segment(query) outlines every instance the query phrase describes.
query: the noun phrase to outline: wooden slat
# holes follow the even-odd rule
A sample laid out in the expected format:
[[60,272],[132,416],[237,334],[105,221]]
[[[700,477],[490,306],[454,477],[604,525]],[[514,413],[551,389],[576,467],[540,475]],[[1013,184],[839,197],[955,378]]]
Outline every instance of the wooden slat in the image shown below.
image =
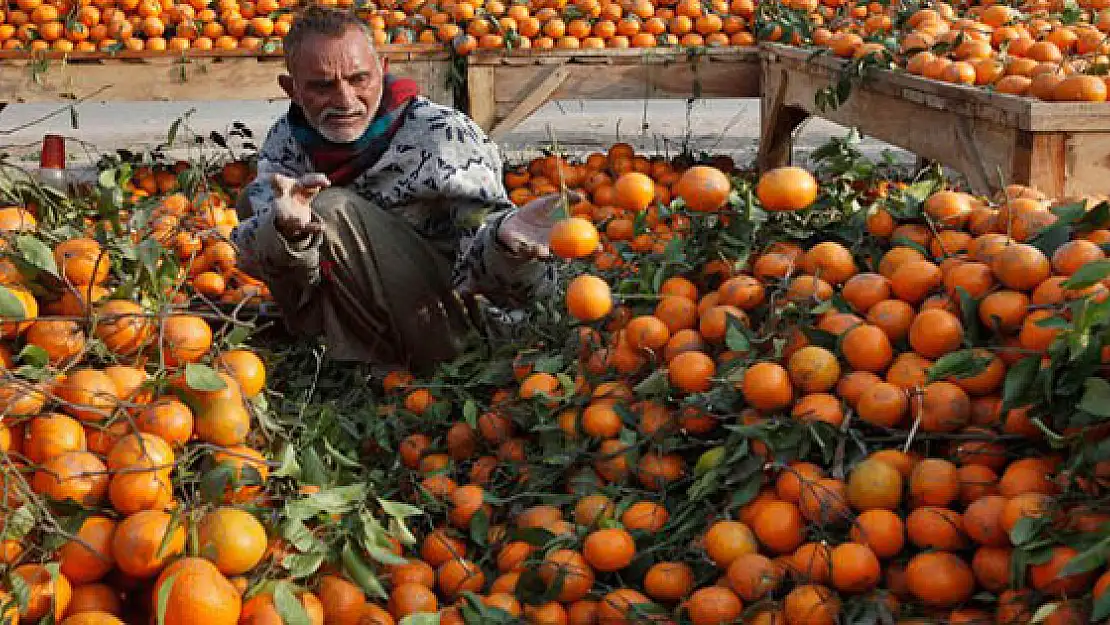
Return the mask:
[[490,129],[489,135],[492,140],[498,141],[510,130],[526,119],[548,100],[552,93],[556,92],[567,77],[569,73],[566,65],[552,67],[542,78],[539,83],[530,87],[531,93],[523,100],[516,104],[515,108],[499,120],[496,125]]
[[[9,60],[0,64],[0,98],[12,102],[53,102],[84,98],[94,94],[93,101],[226,100],[279,99],[286,97],[278,85],[277,77],[285,71],[281,57],[273,56],[222,55],[183,58],[163,57],[84,58],[74,62],[63,60],[30,61],[26,60]],[[421,58],[406,50],[383,51],[382,57],[388,59],[390,71],[416,80],[430,99],[445,104],[454,104],[454,95],[446,85],[451,62],[445,59]]]
[[[1033,185],[1053,198],[1105,191],[1110,174],[1110,104],[1049,103],[929,80],[899,72],[878,71],[865,83],[854,85],[847,101],[834,110],[817,111],[814,95],[836,81],[842,60],[812,57],[811,52],[767,44],[763,54],[764,122],[760,161],[762,167],[779,165],[789,153],[790,130],[808,115],[816,115],[859,130],[865,134],[909,150],[925,158],[943,163],[965,174],[975,191],[986,192],[1014,182]],[[771,94],[781,94],[781,100],[769,105]]]
[[[980,87],[953,84],[925,78],[900,71],[872,70],[871,79],[864,83],[873,90],[914,100],[928,106],[946,110],[962,115],[1013,125],[1022,130],[1043,131],[1076,130],[1110,130],[1110,103],[1048,102],[1035,99],[999,93]],[[776,44],[764,44],[761,48],[765,58],[791,68],[835,80],[845,61],[828,55],[814,56],[812,51]]]
[[[470,88],[472,117],[478,110],[488,122],[478,121],[487,130],[517,111],[521,102],[534,100],[535,87],[553,65],[565,69],[566,77],[547,100],[606,99],[697,98],[701,97],[738,98],[760,96],[758,51],[751,48],[723,48],[700,54],[668,49],[522,51],[478,54],[468,58],[468,81],[481,83],[481,89]],[[484,97],[492,97],[492,103],[481,102],[476,93],[485,89]]]

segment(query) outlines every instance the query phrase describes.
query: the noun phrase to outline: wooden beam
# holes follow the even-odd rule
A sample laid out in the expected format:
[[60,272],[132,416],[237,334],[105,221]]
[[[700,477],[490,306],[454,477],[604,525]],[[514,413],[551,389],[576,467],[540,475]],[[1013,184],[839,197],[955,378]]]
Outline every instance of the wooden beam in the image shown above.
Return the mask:
[[501,140],[505,135],[542,106],[567,78],[569,71],[564,65],[554,66],[547,71],[535,89],[489,131],[490,138],[495,141]]
[[495,82],[495,68],[491,66],[471,66],[467,69],[467,93],[469,116],[483,129],[488,131],[492,128],[496,121]]

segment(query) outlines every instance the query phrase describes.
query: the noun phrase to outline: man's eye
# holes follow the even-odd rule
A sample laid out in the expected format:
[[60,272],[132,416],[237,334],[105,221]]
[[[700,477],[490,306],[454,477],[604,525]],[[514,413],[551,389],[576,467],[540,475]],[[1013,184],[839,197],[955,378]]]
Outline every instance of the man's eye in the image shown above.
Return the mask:
[[370,80],[370,74],[357,74],[349,78],[349,81],[352,86],[359,87],[369,84]]

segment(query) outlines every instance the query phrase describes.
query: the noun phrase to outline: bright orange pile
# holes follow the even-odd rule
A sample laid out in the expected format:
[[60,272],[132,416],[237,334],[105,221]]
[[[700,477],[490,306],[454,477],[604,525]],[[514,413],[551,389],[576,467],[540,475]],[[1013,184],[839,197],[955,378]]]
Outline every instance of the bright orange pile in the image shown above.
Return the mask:
[[[539,1],[521,3],[409,0],[360,9],[380,44],[443,43],[464,55],[477,48],[621,48],[666,45],[698,46],[753,45],[751,22],[755,6],[751,0],[715,0],[711,3],[638,0],[616,1],[580,0],[572,4]],[[137,51],[244,50],[272,53],[280,52],[281,38],[288,31],[300,0],[261,0],[254,2],[199,0],[176,2],[169,0],[98,0],[76,3],[69,0],[13,0],[8,11],[0,11],[0,45],[6,50],[107,52],[121,50]],[[317,4],[352,7],[352,0],[332,1]]]
[[[1038,611],[1053,625],[1088,623],[1092,598],[1110,587],[1106,566],[1058,580],[1059,571],[1079,554],[1072,541],[1110,520],[1087,496],[1077,498],[1066,451],[1051,451],[1035,422],[1036,404],[1003,409],[1002,385],[1008,370],[1027,357],[1041,358],[1062,330],[1041,324],[1078,298],[1105,299],[1110,291],[1103,282],[1078,291],[1060,286],[1084,264],[1104,259],[1110,231],[1097,229],[1047,255],[1025,241],[1056,219],[1050,202],[1033,190],[1013,185],[993,203],[956,191],[937,191],[925,202],[923,219],[900,223],[878,205],[866,215],[866,232],[882,245],[882,255],[860,259],[844,243],[828,241],[807,248],[790,241],[774,242],[739,264],[718,261],[662,281],[657,298],[621,300],[609,286],[616,278],[633,276],[671,241],[687,237],[689,221],[719,210],[729,195],[712,184],[725,176],[711,167],[686,168],[639,156],[622,144],[577,165],[549,156],[505,176],[517,202],[552,190],[558,179],[589,196],[553,234],[553,250],[567,258],[584,258],[598,275],[582,274],[567,287],[566,309],[578,320],[578,361],[564,369],[574,387],[534,368],[535,357],[522,354],[514,370],[519,386],[499,391],[474,425],[456,421],[446,432],[417,426],[401,445],[402,463],[447,510],[405,566],[392,567],[392,617],[440,609],[443,623],[463,623],[460,591],[475,592],[483,602],[534,623],[689,623],[713,625],[743,621],[765,625],[833,625],[845,610],[872,609],[891,614],[897,623],[1026,623]],[[649,555],[644,549],[688,522],[685,489],[735,448],[720,447],[725,424],[763,427],[782,421],[849,429],[863,436],[902,433],[901,440],[853,452],[843,474],[810,455],[771,462],[769,442],[750,438],[751,449],[768,459],[753,496],[737,507],[701,508],[696,541]],[[530,471],[541,471],[539,437],[555,426],[576,460],[562,477],[569,497],[524,509],[487,503],[528,485]],[[769,172],[755,189],[766,210],[797,211],[811,204],[809,174],[794,169]],[[1050,519],[1046,559],[1030,565],[1011,587],[1012,530],[1044,516]],[[399,375],[386,380],[400,411],[420,417],[442,392]],[[980,343],[973,345],[958,309],[960,289],[979,302]],[[957,356],[979,363],[969,376],[929,379],[930,366]],[[559,584],[549,603],[528,606],[517,584],[526,578],[533,594],[536,573],[542,584]],[[489,520],[492,555],[473,543],[472,521],[480,511]],[[645,396],[634,388],[657,371],[667,374],[668,396]],[[727,388],[739,394],[735,404],[704,405],[698,393]],[[674,194],[703,213],[656,215]],[[807,338],[804,311],[813,311],[813,327],[838,340],[825,347]],[[761,347],[729,338],[734,323],[747,328]],[[1094,440],[1101,430],[1068,429],[1065,435]],[[1084,480],[1077,486],[1101,497],[1105,485]],[[894,191],[884,183],[869,191],[873,198]],[[915,433],[907,452],[899,449],[911,427]],[[545,539],[519,532],[545,528]],[[835,293],[847,309],[828,306]],[[957,434],[951,442],[923,440]]]
[[1110,63],[1110,42],[1106,39],[1110,28],[1110,11],[1102,2],[1080,1],[1078,19],[1065,21],[1062,15],[1064,3],[1034,0],[1015,8],[1002,4],[982,4],[959,12],[945,2],[919,10],[910,16],[902,30],[894,28],[895,11],[876,4],[871,5],[846,27],[839,29],[819,28],[813,34],[813,44],[829,48],[837,56],[858,58],[884,50],[883,45],[865,38],[897,36],[896,62],[910,73],[951,83],[991,87],[1001,93],[1029,96],[1050,101],[1104,102],[1107,98],[1107,80],[1097,69]]

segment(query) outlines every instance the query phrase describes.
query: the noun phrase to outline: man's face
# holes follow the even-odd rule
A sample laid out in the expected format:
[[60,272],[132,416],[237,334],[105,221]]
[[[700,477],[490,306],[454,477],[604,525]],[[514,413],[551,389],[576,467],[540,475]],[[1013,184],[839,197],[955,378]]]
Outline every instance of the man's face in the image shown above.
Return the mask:
[[301,49],[289,62],[289,76],[281,76],[281,85],[294,103],[302,108],[310,124],[328,140],[335,143],[348,143],[357,140],[369,126],[380,103],[382,88],[382,72],[378,58],[366,34],[356,29],[351,29],[339,37],[315,35],[305,39]]

